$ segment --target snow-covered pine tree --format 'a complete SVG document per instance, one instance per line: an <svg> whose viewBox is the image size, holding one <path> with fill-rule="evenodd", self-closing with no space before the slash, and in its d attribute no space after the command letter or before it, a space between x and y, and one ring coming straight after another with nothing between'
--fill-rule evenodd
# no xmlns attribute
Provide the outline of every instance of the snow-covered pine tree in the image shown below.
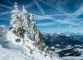
<svg viewBox="0 0 83 60"><path fill-rule="evenodd" d="M23 17L23 24L24 28L26 31L27 37L31 40L35 41L35 42L40 50L43 50L44 46L44 41L42 37L41 32L39 32L39 31L36 27L36 23L33 18L32 15L33 14L29 14L24 7L23 5L22 15Z"/></svg>
<svg viewBox="0 0 83 60"><path fill-rule="evenodd" d="M28 29L29 23L30 23L28 19L29 19L29 15L27 11L25 9L24 5L21 7L23 7L22 12L22 19L23 23L22 21L23 24L22 25L24 29L28 32L27 27Z"/></svg>
<svg viewBox="0 0 83 60"><path fill-rule="evenodd" d="M28 14L28 13L24 7L23 5L22 15L23 25L23 27L26 31L27 37L31 40L35 41L39 39L39 38L37 38L37 31L36 26L36 22L33 20L32 15L33 14ZM35 38L36 36L37 39L36 40Z"/></svg>
<svg viewBox="0 0 83 60"><path fill-rule="evenodd" d="M13 29L17 30L17 28L21 26L21 15L19 10L18 9L17 3L15 2L14 8L11 12L12 16L11 17L12 19L10 23Z"/></svg>
<svg viewBox="0 0 83 60"><path fill-rule="evenodd" d="M32 15L33 14L29 14L24 7L24 5L21 13L18 8L17 3L15 3L14 8L11 12L12 14L11 19L12 17L11 24L12 29L11 29L15 35L19 37L19 38L23 38L23 43L24 41L25 43L24 38L26 34L27 38L34 41L40 50L43 50L44 46L44 41L41 34L37 28L36 27L36 23L33 18Z"/></svg>
<svg viewBox="0 0 83 60"><path fill-rule="evenodd" d="M23 38L23 43L24 41L24 36L25 30L23 28L22 16L20 11L19 11L16 1L14 7L14 8L11 12L12 16L11 17L12 19L10 23L12 28L11 31L17 36L21 38Z"/></svg>

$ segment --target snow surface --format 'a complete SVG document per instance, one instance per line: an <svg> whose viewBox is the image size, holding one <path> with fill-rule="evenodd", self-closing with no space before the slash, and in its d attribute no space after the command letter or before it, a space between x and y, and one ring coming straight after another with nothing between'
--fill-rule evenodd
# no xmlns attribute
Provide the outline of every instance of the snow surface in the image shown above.
<svg viewBox="0 0 83 60"><path fill-rule="evenodd" d="M77 57L71 56L67 56L69 57L63 57L62 60L83 60L83 56Z"/></svg>
<svg viewBox="0 0 83 60"><path fill-rule="evenodd" d="M36 48L38 47L35 47L32 43L34 42L32 41L28 39L28 40L25 44L24 46L22 43L15 42L15 39L18 38L18 37L14 35L11 31L7 31L6 36L7 39L4 41L12 41L10 43L6 43L0 44L0 60L42 60L43 57L43 60L51 60L53 59L48 56L44 57L46 56L42 53L40 53L40 51ZM53 60L61 60L59 58L55 57L54 56ZM31 49L33 49L33 53L31 55L30 50ZM0 43L2 41L4 37L1 39L0 38ZM8 47L3 47L5 45ZM4 32L3 34L5 34ZM44 53L45 53L45 52L44 51Z"/></svg>

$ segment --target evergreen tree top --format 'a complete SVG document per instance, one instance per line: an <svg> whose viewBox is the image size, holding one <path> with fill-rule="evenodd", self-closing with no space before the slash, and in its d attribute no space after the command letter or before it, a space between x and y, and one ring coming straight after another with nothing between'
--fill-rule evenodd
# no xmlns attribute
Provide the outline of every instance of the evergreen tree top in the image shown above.
<svg viewBox="0 0 83 60"><path fill-rule="evenodd" d="M14 7L14 9L10 12L13 13L20 13L19 9L18 8L16 1Z"/></svg>
<svg viewBox="0 0 83 60"><path fill-rule="evenodd" d="M22 7L23 9L22 10L24 14L28 13L25 8L23 4Z"/></svg>
<svg viewBox="0 0 83 60"><path fill-rule="evenodd" d="M16 10L18 7L16 1L14 7Z"/></svg>
<svg viewBox="0 0 83 60"><path fill-rule="evenodd" d="M30 18L28 19L33 20L32 14L30 12Z"/></svg>

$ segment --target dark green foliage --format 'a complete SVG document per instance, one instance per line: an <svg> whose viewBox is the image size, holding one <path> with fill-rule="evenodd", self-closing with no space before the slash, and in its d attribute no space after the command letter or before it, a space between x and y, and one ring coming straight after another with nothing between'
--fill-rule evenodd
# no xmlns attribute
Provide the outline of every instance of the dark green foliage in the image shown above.
<svg viewBox="0 0 83 60"><path fill-rule="evenodd" d="M20 37L24 38L24 36L25 30L21 27L20 26L17 30L18 34L19 32Z"/></svg>
<svg viewBox="0 0 83 60"><path fill-rule="evenodd" d="M33 28L36 33L37 33L37 30L36 25L35 23Z"/></svg>
<svg viewBox="0 0 83 60"><path fill-rule="evenodd" d="M23 38L24 38L24 36L25 30L21 27L20 27L16 30L18 31L14 30L13 33L19 37L19 36Z"/></svg>
<svg viewBox="0 0 83 60"><path fill-rule="evenodd" d="M14 40L17 42L18 42L22 41L19 39Z"/></svg>
<svg viewBox="0 0 83 60"><path fill-rule="evenodd" d="M39 32L39 36L40 42L44 43L44 38L43 40L41 32Z"/></svg>
<svg viewBox="0 0 83 60"><path fill-rule="evenodd" d="M42 37L41 33L39 31L39 38L40 40L38 42L38 49L42 51L44 50L44 39Z"/></svg>
<svg viewBox="0 0 83 60"><path fill-rule="evenodd" d="M44 47L44 38L43 40L42 35L40 31L39 34L39 41L37 43L38 49L42 51L43 51ZM36 32L37 34L38 31L36 26L37 22L36 22L33 27L35 33Z"/></svg>

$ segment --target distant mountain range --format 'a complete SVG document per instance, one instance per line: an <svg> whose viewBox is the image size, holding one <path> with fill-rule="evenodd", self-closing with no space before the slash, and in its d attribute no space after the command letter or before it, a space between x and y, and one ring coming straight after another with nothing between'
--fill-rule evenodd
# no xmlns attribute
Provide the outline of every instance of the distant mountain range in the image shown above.
<svg viewBox="0 0 83 60"><path fill-rule="evenodd" d="M48 47L49 45L50 50L53 45L55 48L61 48L59 49L65 48L69 48L80 47L80 49L83 45L83 41L82 43L83 39L83 34L70 32L66 32L62 33L56 33L52 34L46 33L42 33L43 39L44 37L45 43Z"/></svg>
<svg viewBox="0 0 83 60"><path fill-rule="evenodd" d="M68 36L70 36L82 42L83 42L83 33L79 33L67 32L63 32L65 33L61 33L61 35Z"/></svg>

